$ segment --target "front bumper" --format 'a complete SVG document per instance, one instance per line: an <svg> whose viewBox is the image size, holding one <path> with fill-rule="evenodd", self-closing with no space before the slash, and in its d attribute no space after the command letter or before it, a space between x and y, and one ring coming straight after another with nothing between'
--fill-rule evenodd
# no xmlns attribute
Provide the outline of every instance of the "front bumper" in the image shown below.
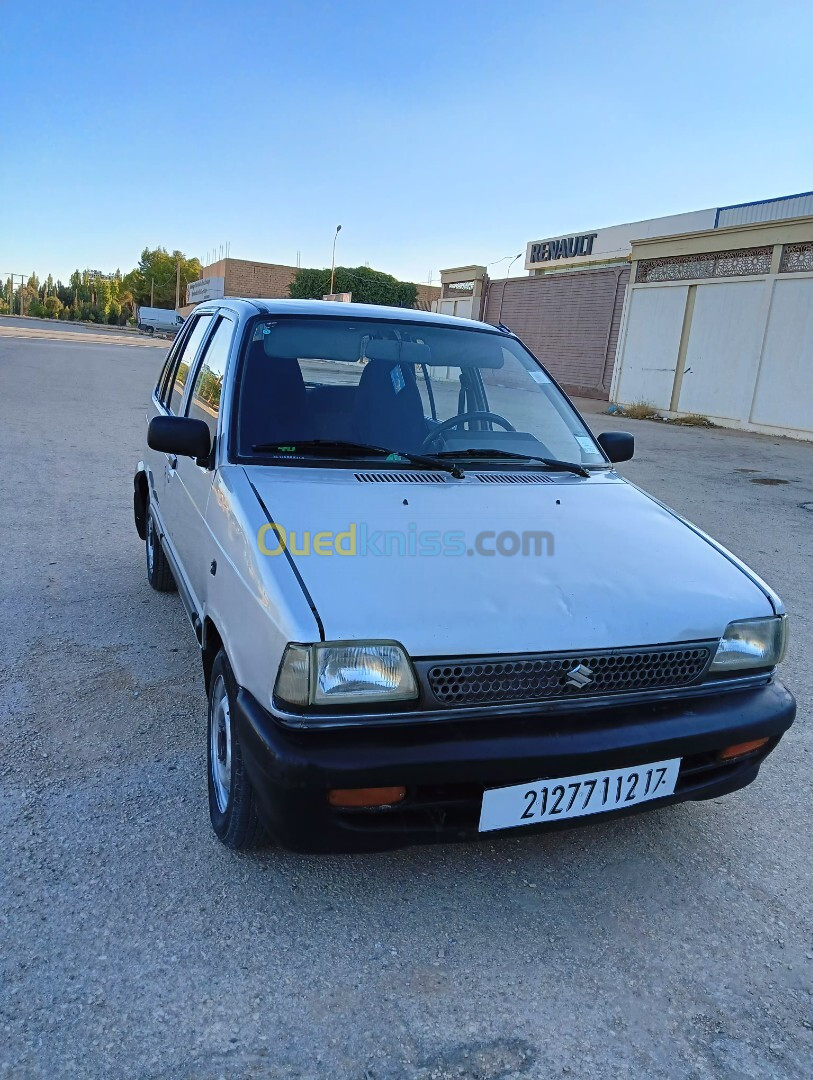
<svg viewBox="0 0 813 1080"><path fill-rule="evenodd" d="M454 720L437 725L297 732L284 728L244 688L238 691L236 717L243 756L265 824L274 839L288 849L305 852L388 850L416 843L475 839L483 792L487 788L681 757L683 762L674 796L594 817L605 818L685 800L718 797L754 781L761 764L793 722L797 706L791 694L776 680L760 688L640 705L618 705L576 714L541 714L509 719ZM389 810L337 810L327 803L329 788L381 787L406 785L407 799ZM766 737L771 741L756 754L728 763L717 762L716 755L724 747ZM562 827L571 824L526 826L521 831Z"/></svg>

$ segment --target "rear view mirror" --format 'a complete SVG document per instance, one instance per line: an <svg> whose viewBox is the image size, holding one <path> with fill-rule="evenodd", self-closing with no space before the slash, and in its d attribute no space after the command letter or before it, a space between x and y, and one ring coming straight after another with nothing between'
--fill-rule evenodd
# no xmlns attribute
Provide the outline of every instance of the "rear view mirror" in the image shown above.
<svg viewBox="0 0 813 1080"><path fill-rule="evenodd" d="M634 436L627 432L614 431L598 434L597 440L610 461L616 463L630 460L634 454Z"/></svg>
<svg viewBox="0 0 813 1080"><path fill-rule="evenodd" d="M200 460L208 459L211 451L211 436L208 424L203 420L185 417L163 416L152 417L148 427L147 442L149 447L157 451L182 456L187 456Z"/></svg>

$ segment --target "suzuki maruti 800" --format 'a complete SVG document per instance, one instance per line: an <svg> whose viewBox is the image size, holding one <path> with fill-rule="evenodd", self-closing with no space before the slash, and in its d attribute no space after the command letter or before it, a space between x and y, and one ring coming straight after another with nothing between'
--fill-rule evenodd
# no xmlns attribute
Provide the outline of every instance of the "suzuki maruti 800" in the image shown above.
<svg viewBox="0 0 813 1080"><path fill-rule="evenodd" d="M144 458L135 471L134 508L152 587L179 591L199 644L208 699L208 789L212 828L230 848L248 847L266 837L296 851L372 850L619 815L683 800L717 797L749 784L794 718L795 701L775 675L787 641L787 619L777 594L730 552L618 474L613 465L633 456L633 437L620 431L594 436L554 380L516 336L500 327L417 311L309 301L223 299L200 304L185 322L152 393Z"/></svg>

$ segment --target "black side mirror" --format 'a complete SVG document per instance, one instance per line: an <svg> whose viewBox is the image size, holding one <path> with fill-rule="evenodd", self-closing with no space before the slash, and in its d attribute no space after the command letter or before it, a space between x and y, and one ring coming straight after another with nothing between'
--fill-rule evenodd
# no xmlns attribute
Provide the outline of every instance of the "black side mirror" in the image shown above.
<svg viewBox="0 0 813 1080"><path fill-rule="evenodd" d="M630 460L634 454L634 436L629 432L612 431L602 433L597 436L597 440L611 462L615 463Z"/></svg>
<svg viewBox="0 0 813 1080"><path fill-rule="evenodd" d="M211 436L208 424L203 420L185 417L165 416L157 416L152 418L148 426L147 441L149 447L157 451L175 455L192 457L201 462L208 458L211 452Z"/></svg>

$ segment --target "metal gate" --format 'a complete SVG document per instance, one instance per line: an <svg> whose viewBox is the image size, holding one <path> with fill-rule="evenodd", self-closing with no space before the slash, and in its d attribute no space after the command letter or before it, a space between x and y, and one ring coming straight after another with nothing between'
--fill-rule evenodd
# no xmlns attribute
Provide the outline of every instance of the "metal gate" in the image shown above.
<svg viewBox="0 0 813 1080"><path fill-rule="evenodd" d="M569 393L596 398L608 399L611 384L625 291L630 271L627 265L591 270L489 281L484 320L493 324L501 322L519 335Z"/></svg>

